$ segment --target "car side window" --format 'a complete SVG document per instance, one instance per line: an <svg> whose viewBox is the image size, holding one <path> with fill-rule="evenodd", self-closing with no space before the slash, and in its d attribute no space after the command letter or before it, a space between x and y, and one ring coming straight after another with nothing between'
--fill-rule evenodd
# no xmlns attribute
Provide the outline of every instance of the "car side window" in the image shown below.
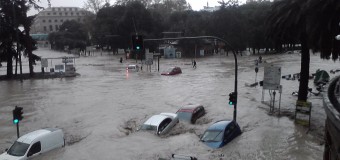
<svg viewBox="0 0 340 160"><path fill-rule="evenodd" d="M162 132L168 125L168 123L169 125L172 120L169 118L166 119L162 122L161 123L159 126L159 130L157 131Z"/></svg>
<svg viewBox="0 0 340 160"><path fill-rule="evenodd" d="M38 142L37 142L34 144L32 146L29 151L27 157L28 155L28 157L33 155L41 151L41 145L40 141Z"/></svg>

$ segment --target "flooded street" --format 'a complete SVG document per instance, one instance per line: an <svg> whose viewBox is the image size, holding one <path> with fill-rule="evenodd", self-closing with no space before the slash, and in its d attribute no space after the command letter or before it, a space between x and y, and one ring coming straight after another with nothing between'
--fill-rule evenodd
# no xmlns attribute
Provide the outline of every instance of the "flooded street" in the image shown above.
<svg viewBox="0 0 340 160"><path fill-rule="evenodd" d="M254 61L258 56L248 56L238 57L239 65L237 119L243 133L227 145L219 149L212 149L200 142L199 137L209 125L218 120L233 118L233 108L228 105L229 93L234 90L234 56L222 56L218 55L197 59L197 68L193 70L190 59L160 59L160 72L156 71L156 65L152 65L152 72L147 72L145 66L141 72L127 72L125 67L129 64L136 64L136 60L125 60L119 64L120 55L97 54L94 56L76 58L76 71L81 75L73 78L62 78L35 80L14 81L0 81L0 149L1 153L12 144L16 137L16 129L12 122L12 110L16 105L24 108L24 119L20 123L20 135L42 128L49 127L63 128L66 139L66 147L48 153L37 159L54 159L58 160L79 159L117 159L135 160L139 159L152 160L160 158L170 158L171 154L178 154L194 156L200 160L215 159L221 159L298 160L302 159L307 160L322 159L323 149L323 132L325 117L321 96L310 96L309 100L313 103L311 129L295 124L293 119L288 116L274 116L269 114L269 106L261 103L262 87L246 87L245 83L255 83ZM176 112L183 104L198 103L203 105L208 113L195 124L178 123L169 134L159 137L151 133L138 131L138 127L151 116L163 112ZM262 55L265 61L282 67L282 75L298 73L300 69L300 54L283 54L281 55ZM294 91L298 91L299 81L281 79L283 90L280 110L284 113L291 113L295 111L295 104L297 97L290 95ZM337 68L339 62L321 60L318 55L311 54L310 74L314 73L319 68L328 71ZM178 66L182 68L182 74L173 76L163 76L159 73L172 66ZM44 58L65 56L66 54L45 50L39 50L35 52ZM261 66L257 75L258 81L263 79L263 67ZM36 62L35 72L40 72L40 62ZM275 109L278 109L279 98L277 93ZM5 74L6 67L2 67L0 71L1 75ZM268 100L269 96L266 90L265 100ZM313 87L312 79L308 86ZM334 78L334 73L329 75Z"/></svg>

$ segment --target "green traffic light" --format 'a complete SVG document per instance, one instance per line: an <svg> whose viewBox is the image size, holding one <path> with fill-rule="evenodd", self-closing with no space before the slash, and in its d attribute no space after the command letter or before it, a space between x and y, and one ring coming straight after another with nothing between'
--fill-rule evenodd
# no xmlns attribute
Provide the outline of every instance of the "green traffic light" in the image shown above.
<svg viewBox="0 0 340 160"><path fill-rule="evenodd" d="M140 48L141 47L137 46L136 49L139 50Z"/></svg>
<svg viewBox="0 0 340 160"><path fill-rule="evenodd" d="M233 102L229 102L229 105L233 105Z"/></svg>
<svg viewBox="0 0 340 160"><path fill-rule="evenodd" d="M15 124L19 123L19 120L18 119L14 119L13 122Z"/></svg>

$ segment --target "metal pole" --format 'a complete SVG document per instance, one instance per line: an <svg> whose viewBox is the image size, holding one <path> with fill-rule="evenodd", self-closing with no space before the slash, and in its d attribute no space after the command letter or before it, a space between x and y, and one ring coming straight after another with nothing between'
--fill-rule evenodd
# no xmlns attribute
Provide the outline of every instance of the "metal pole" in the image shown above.
<svg viewBox="0 0 340 160"><path fill-rule="evenodd" d="M160 65L160 56L156 56L158 57L158 71L159 73Z"/></svg>
<svg viewBox="0 0 340 160"><path fill-rule="evenodd" d="M19 134L20 136L19 131L19 122L16 124L17 128L17 138L19 138Z"/></svg>
<svg viewBox="0 0 340 160"><path fill-rule="evenodd" d="M281 101L281 97L282 93L280 93L279 104L279 116L280 114L280 109Z"/></svg>

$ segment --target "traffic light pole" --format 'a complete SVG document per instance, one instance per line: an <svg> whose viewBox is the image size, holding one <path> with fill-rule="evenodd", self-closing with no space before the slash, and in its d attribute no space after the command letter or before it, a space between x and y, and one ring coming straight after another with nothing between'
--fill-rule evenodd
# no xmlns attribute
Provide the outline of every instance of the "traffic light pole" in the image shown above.
<svg viewBox="0 0 340 160"><path fill-rule="evenodd" d="M17 130L17 138L21 137L20 136L19 131L19 123L16 124Z"/></svg>
<svg viewBox="0 0 340 160"><path fill-rule="evenodd" d="M231 49L234 56L235 62L235 76L234 91L236 99L236 103L234 105L233 119L236 123L237 109L238 95L237 88L237 81L238 71L237 58L236 53L234 49L231 45L230 43L225 40L218 37L212 36L199 36L195 37L188 37L170 38L152 39L144 39L144 41L158 41L171 40L175 40L192 39L212 39L219 40L223 42Z"/></svg>

